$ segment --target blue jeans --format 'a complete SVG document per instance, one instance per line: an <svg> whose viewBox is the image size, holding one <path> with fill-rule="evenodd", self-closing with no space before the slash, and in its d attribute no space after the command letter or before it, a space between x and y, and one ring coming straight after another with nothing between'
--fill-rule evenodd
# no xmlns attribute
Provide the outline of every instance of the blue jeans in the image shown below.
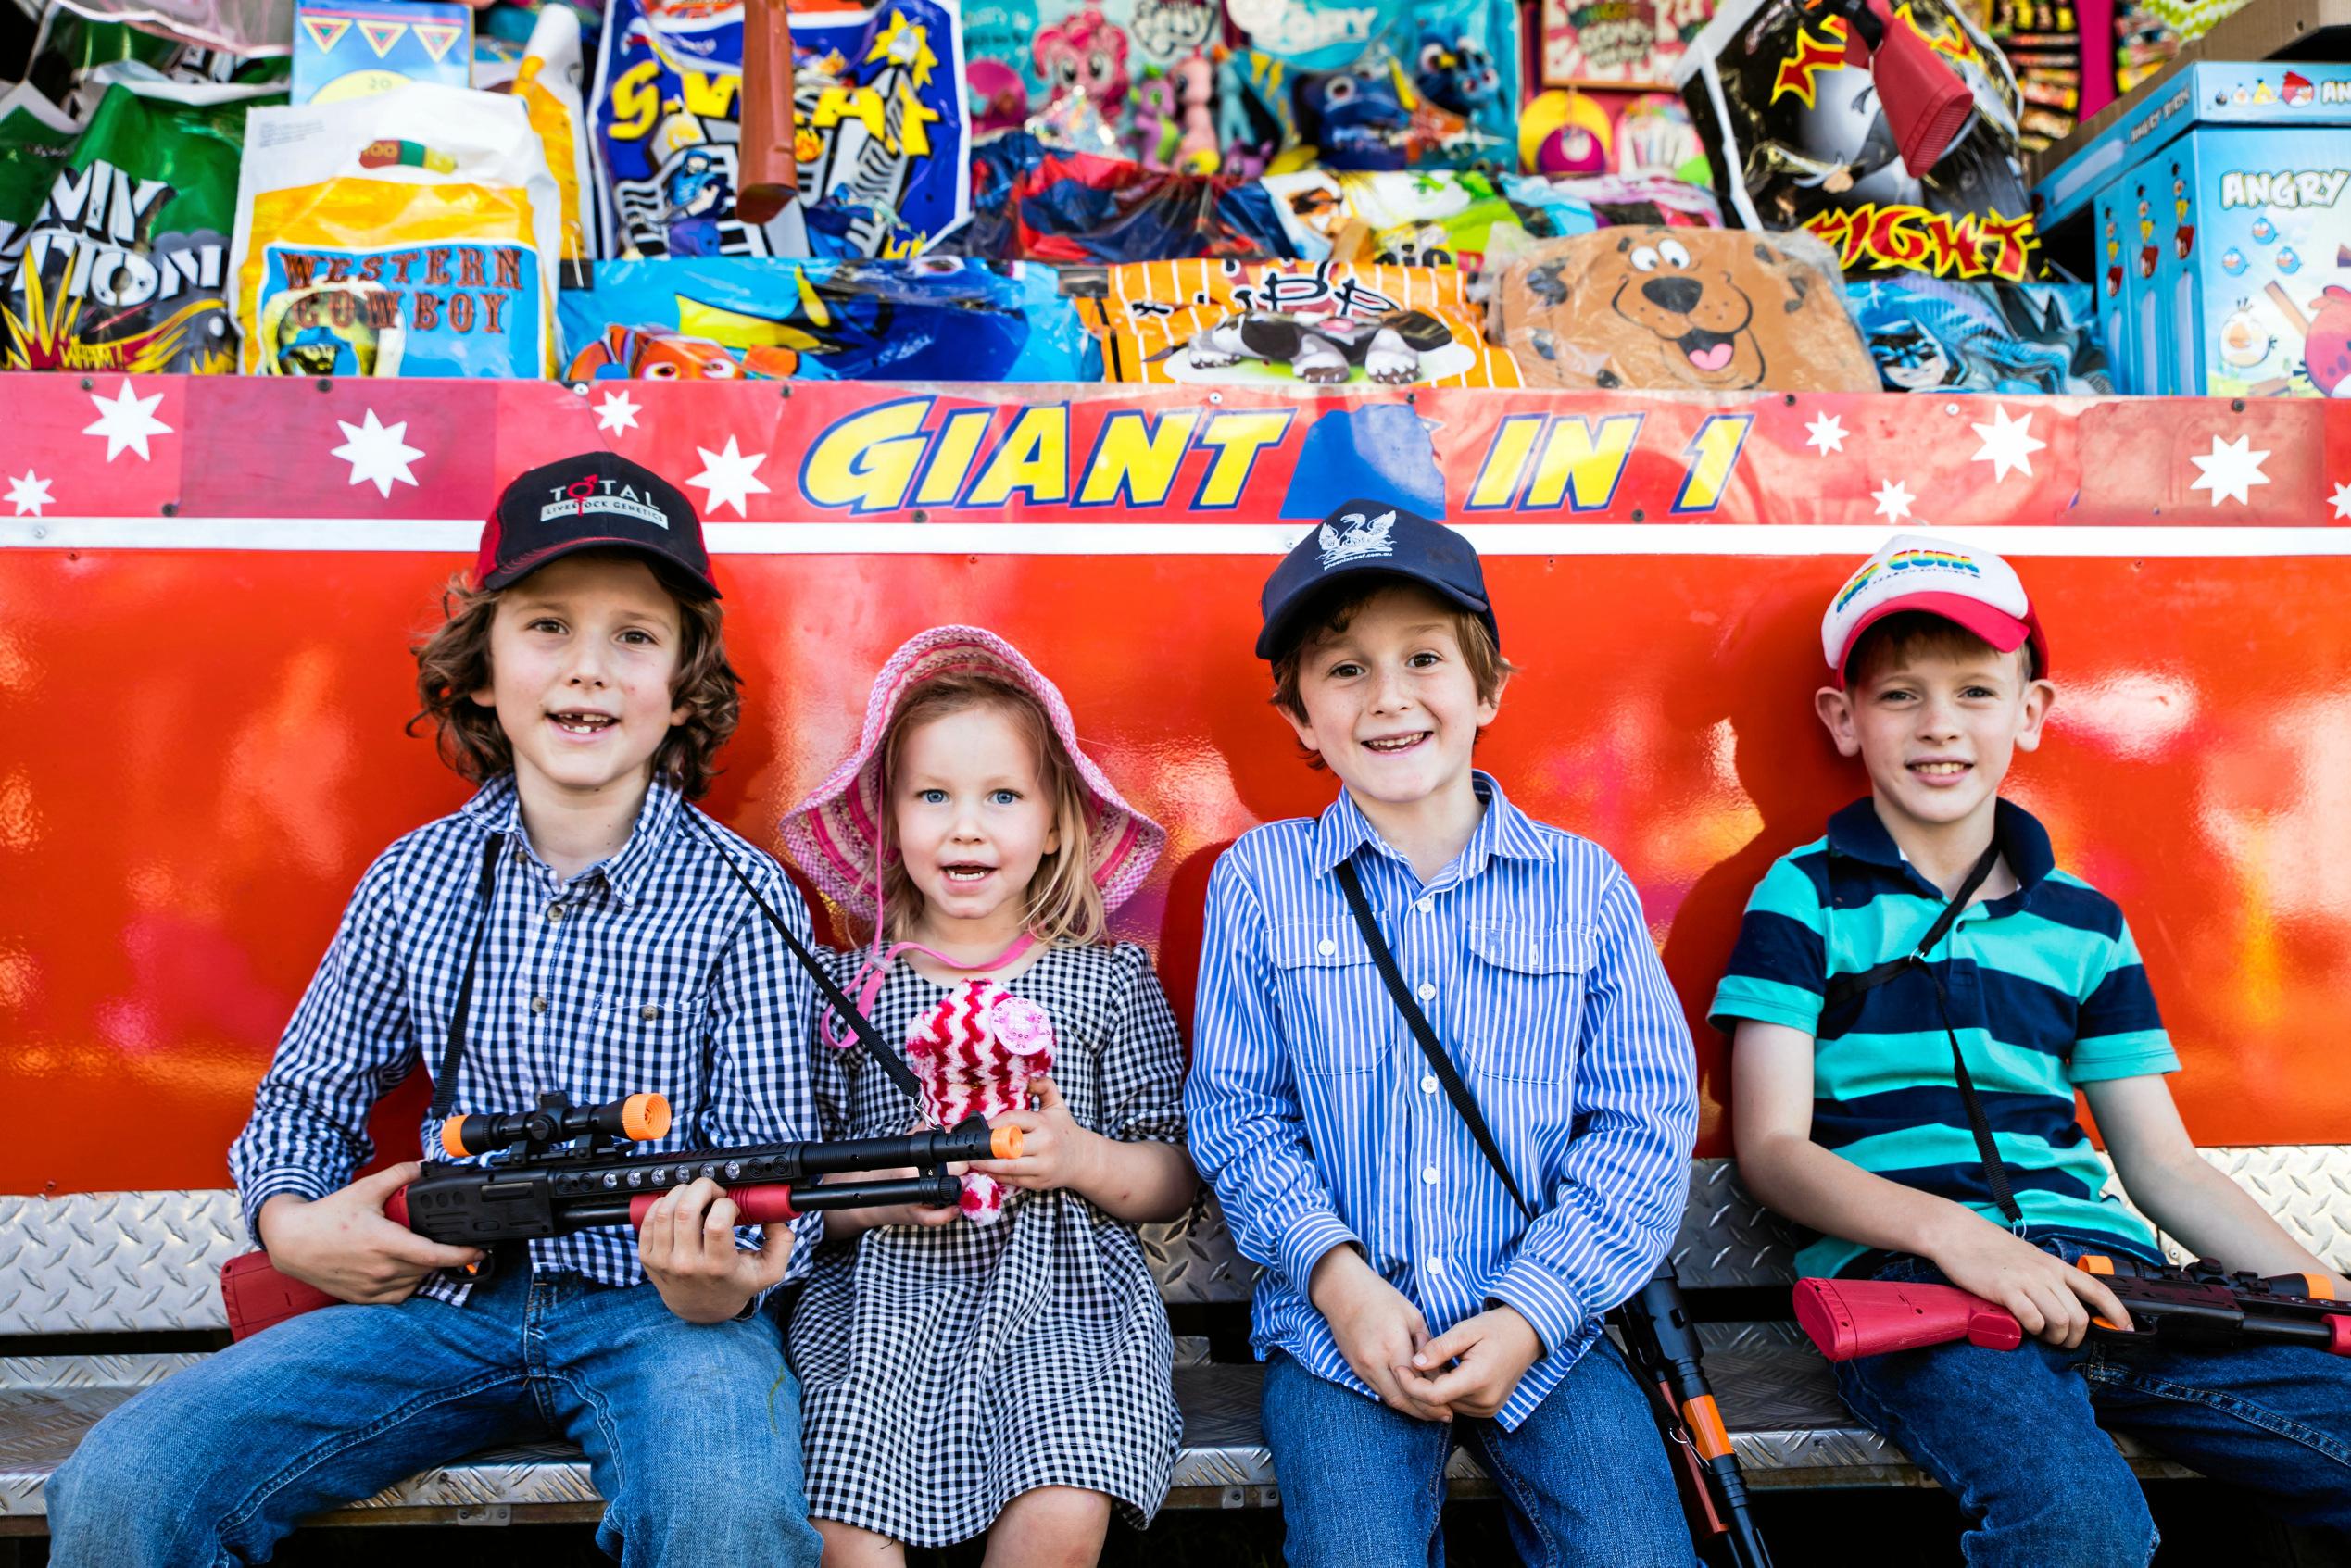
<svg viewBox="0 0 2351 1568"><path fill-rule="evenodd" d="M486 1447L563 1436L579 1443L608 1506L597 1541L626 1563L814 1567L822 1543L806 1518L797 1384L786 1368L773 1315L701 1326L675 1317L650 1285L615 1289L517 1267L475 1291L463 1308L417 1297L396 1305L333 1307L309 1313L240 1342L138 1395L95 1425L47 1487L54 1568L188 1568L264 1562L298 1520Z"/></svg>
<svg viewBox="0 0 2351 1568"><path fill-rule="evenodd" d="M1625 1568L1694 1568L1694 1554L1651 1407L1614 1345L1603 1337L1513 1433L1488 1420L1462 1417L1450 1424L1420 1421L1315 1374L1278 1349L1268 1358L1262 1401L1264 1427L1273 1454L1286 1529L1285 1560L1297 1568L1442 1568L1440 1525L1446 1462L1456 1441L1470 1444L1502 1495L1517 1554L1531 1568L1580 1564Z"/></svg>
<svg viewBox="0 0 2351 1568"><path fill-rule="evenodd" d="M2351 1360L2296 1346L2214 1351L2113 1344L2093 1336L2070 1352L2033 1340L2008 1353L1960 1344L1856 1360L1837 1367L1840 1392L1858 1417L1895 1443L1956 1499L1976 1523L1962 1539L1967 1562L1980 1568L2144 1568L2155 1551L2156 1532L2139 1483L2106 1434L2123 1433L2203 1474L2262 1494L2291 1522L2351 1529ZM1880 1271L1880 1278L1943 1282L1944 1275L1922 1260L1904 1259ZM2086 1248L2053 1238L2043 1246L2070 1261Z"/></svg>

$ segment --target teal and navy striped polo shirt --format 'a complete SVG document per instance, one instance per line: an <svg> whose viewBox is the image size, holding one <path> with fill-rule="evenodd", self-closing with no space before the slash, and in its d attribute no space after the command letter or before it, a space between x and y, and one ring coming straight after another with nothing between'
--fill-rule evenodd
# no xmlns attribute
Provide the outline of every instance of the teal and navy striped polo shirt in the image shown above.
<svg viewBox="0 0 2351 1568"><path fill-rule="evenodd" d="M1776 860L1754 894L1710 1018L1725 1030L1745 1018L1796 1028L1816 1037L1812 1140L1872 1173L1963 1203L2003 1224L1973 1140L1930 980L1914 968L1822 1015L1827 975L1859 972L1907 955L1937 919L1944 897L1905 859L1867 797L1836 813L1825 836ZM1948 991L1952 1020L2028 1231L2063 1233L2161 1261L2151 1228L2104 1191L2108 1175L2076 1115L2076 1087L2084 1083L2179 1070L2134 943L2117 904L2055 865L2046 831L2027 810L1998 801L1993 832L2019 889L1965 910L1930 960ZM1824 1236L1797 1256L1801 1274L1831 1276L1866 1252L1860 1244Z"/></svg>

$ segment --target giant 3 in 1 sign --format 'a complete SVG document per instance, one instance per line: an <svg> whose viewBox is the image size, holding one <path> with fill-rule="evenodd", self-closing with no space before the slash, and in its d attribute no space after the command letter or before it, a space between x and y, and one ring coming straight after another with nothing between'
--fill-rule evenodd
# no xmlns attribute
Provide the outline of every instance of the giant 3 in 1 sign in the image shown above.
<svg viewBox="0 0 2351 1568"><path fill-rule="evenodd" d="M2066 859L2123 903L2187 1066L2178 1095L2200 1144L2351 1141L2351 1098L2331 1042L2351 973L2351 855L2342 854L2341 736L2351 730L2351 411L2330 404L1831 397L1688 400L1485 392L1334 397L1045 387L606 384L579 395L556 384L0 377L0 719L10 737L0 776L0 1083L45 1112L0 1150L0 1189L213 1187L260 1070L368 856L464 793L402 725L416 705L405 647L470 554L501 481L546 458L602 443L664 471L705 510L748 702L710 807L757 841L853 737L873 669L908 633L947 621L992 625L1056 673L1097 756L1174 837L1161 872L1121 916L1121 931L1153 944L1180 1012L1188 1003L1206 872L1220 847L1257 822L1318 809L1329 782L1302 766L1251 651L1263 571L1342 493L1415 487L1483 549L1517 677L1480 754L1525 808L1607 845L1632 875L1695 1028L1708 1109L1701 1152L1726 1153L1722 1042L1699 1019L1756 878L1861 787L1811 719L1821 604L1888 532L1980 529L2032 583L2065 676L2050 741L2015 777ZM378 1130L410 1136L419 1107L399 1100ZM87 1127L128 1121L139 1138L90 1139Z"/></svg>

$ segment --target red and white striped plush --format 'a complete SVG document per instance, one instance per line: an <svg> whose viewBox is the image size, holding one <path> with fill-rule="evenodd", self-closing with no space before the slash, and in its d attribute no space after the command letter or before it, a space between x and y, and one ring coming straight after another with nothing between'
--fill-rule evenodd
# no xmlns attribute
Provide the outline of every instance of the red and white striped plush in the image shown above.
<svg viewBox="0 0 2351 1568"><path fill-rule="evenodd" d="M1054 1033L1050 1020L1041 1008L988 979L964 980L910 1030L905 1055L924 1093L924 1110L938 1125L951 1127L973 1114L989 1119L1029 1108L1030 1084L1051 1071ZM1002 1215L1004 1190L1000 1183L983 1173L967 1173L962 1179L962 1212L974 1223L992 1223Z"/></svg>

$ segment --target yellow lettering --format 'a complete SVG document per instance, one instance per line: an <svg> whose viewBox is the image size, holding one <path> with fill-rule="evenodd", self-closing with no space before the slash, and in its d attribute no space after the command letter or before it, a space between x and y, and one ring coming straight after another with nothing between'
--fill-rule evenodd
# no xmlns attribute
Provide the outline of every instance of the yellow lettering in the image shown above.
<svg viewBox="0 0 2351 1568"><path fill-rule="evenodd" d="M1536 413L1506 416L1496 433L1473 485L1465 510L1498 509L1508 507L1516 493L1528 459L1547 417Z"/></svg>
<svg viewBox="0 0 2351 1568"><path fill-rule="evenodd" d="M1554 416L1524 502L1525 509L1555 508L1565 499L1574 512L1604 510L1610 503L1645 415L1628 414L1601 418L1596 433L1584 417Z"/></svg>
<svg viewBox="0 0 2351 1568"><path fill-rule="evenodd" d="M708 74L697 71L682 73L683 101L686 113L707 119L728 119L734 118L733 105L740 91L741 80L739 74Z"/></svg>
<svg viewBox="0 0 2351 1568"><path fill-rule="evenodd" d="M941 425L932 457L916 493L916 503L924 506L952 506L968 477L976 453L995 413L989 408L961 409L949 415Z"/></svg>
<svg viewBox="0 0 2351 1568"><path fill-rule="evenodd" d="M1688 464L1685 478L1671 509L1676 513L1714 511L1720 503L1754 420L1753 414L1716 414L1707 416L1682 454Z"/></svg>
<svg viewBox="0 0 2351 1568"><path fill-rule="evenodd" d="M1140 411L1121 409L1107 417L1094 456L1082 481L1077 505L1104 506L1124 497L1128 506L1142 508L1164 505L1200 416L1196 410L1171 412L1155 421Z"/></svg>
<svg viewBox="0 0 2351 1568"><path fill-rule="evenodd" d="M1220 411L1213 417L1198 437L1199 444L1217 453L1194 498L1194 508L1229 508L1237 503L1263 450L1282 441L1294 416L1291 410L1254 410L1247 411Z"/></svg>
<svg viewBox="0 0 2351 1568"><path fill-rule="evenodd" d="M896 149L900 156L911 158L928 157L932 149L928 130L929 124L943 119L942 113L924 106L911 83L900 86L900 145Z"/></svg>
<svg viewBox="0 0 2351 1568"><path fill-rule="evenodd" d="M987 462L963 505L974 507L1003 506L1016 490L1025 492L1030 503L1058 503L1067 500L1068 456L1067 452L1068 411L1065 404L1024 408Z"/></svg>
<svg viewBox="0 0 2351 1568"><path fill-rule="evenodd" d="M821 507L848 508L861 513L898 509L901 505L929 439L920 430L933 401L930 397L913 397L880 405L839 420L819 436L802 467L802 489L811 502Z"/></svg>
<svg viewBox="0 0 2351 1568"><path fill-rule="evenodd" d="M615 122L608 133L616 140L636 141L650 133L660 111L660 94L654 83L660 69L660 61L647 59L630 69L613 83L610 95Z"/></svg>
<svg viewBox="0 0 2351 1568"><path fill-rule="evenodd" d="M880 142L886 139L886 103L878 91L869 87L856 87L836 84L823 89L811 119L811 128L821 132L835 127L846 119L858 119L874 138Z"/></svg>

